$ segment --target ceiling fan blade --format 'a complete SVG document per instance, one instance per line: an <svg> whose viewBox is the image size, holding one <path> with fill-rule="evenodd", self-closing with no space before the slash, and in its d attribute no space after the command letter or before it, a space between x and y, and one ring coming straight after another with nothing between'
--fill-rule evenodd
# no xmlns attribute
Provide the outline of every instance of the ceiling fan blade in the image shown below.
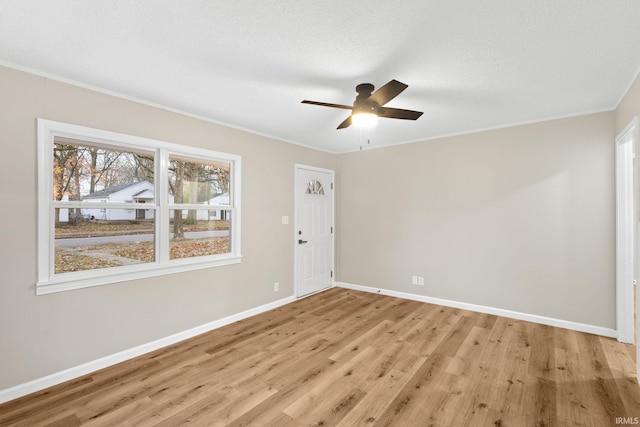
<svg viewBox="0 0 640 427"><path fill-rule="evenodd" d="M378 116L381 117L399 119L412 120L416 120L424 113L419 111L401 109L391 108L380 108L378 112Z"/></svg>
<svg viewBox="0 0 640 427"><path fill-rule="evenodd" d="M354 107L345 105L328 103L313 101L308 100L304 100L300 103L309 104L323 106L335 108L348 109L350 110Z"/></svg>
<svg viewBox="0 0 640 427"><path fill-rule="evenodd" d="M343 129L349 127L352 123L352 117L351 115L341 123L337 128L338 129Z"/></svg>
<svg viewBox="0 0 640 427"><path fill-rule="evenodd" d="M389 82L380 88L371 95L366 101L372 101L376 103L380 106L382 106L397 96L409 86L394 79Z"/></svg>

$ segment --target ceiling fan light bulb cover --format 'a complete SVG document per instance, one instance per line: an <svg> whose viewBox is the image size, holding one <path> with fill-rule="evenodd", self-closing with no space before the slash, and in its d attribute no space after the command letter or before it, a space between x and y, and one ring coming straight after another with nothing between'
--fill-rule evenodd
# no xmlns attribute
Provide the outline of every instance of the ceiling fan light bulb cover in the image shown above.
<svg viewBox="0 0 640 427"><path fill-rule="evenodd" d="M352 116L352 122L355 126L362 127L371 127L377 125L378 115L371 113L357 113Z"/></svg>

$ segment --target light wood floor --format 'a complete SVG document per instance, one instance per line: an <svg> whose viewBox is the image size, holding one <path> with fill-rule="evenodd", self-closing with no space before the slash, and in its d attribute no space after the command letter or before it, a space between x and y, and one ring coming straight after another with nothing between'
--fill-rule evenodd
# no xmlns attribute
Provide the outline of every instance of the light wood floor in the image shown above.
<svg viewBox="0 0 640 427"><path fill-rule="evenodd" d="M373 294L335 288L316 295L38 393L0 405L0 425L40 426L219 425L244 426L511 426L616 426L616 417L640 417L640 388L635 379L634 348L607 338L515 320Z"/></svg>

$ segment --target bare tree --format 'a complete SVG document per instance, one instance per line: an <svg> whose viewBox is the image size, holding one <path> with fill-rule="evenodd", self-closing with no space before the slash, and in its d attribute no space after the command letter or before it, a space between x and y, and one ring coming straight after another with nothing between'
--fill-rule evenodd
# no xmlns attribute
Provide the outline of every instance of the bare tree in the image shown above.
<svg viewBox="0 0 640 427"><path fill-rule="evenodd" d="M60 201L66 195L72 200L80 200L80 177L82 170L82 164L84 148L73 145L58 144L54 144L53 161L53 187L54 199ZM60 226L60 209L55 209L55 222L56 226Z"/></svg>
<svg viewBox="0 0 640 427"><path fill-rule="evenodd" d="M213 195L217 195L229 192L230 178L230 168L219 164L196 163L178 159L171 159L169 167L169 191L174 197L174 204L179 205L185 203L192 204L198 204L204 201L211 200ZM173 233L175 239L184 238L184 226L197 224L197 209L189 209L186 218L182 218L182 209L175 209L173 217Z"/></svg>
<svg viewBox="0 0 640 427"><path fill-rule="evenodd" d="M89 193L95 192L97 184L102 182L104 188L120 184L120 169L118 162L123 153L97 148L89 147L87 151L90 159L89 164L90 171L89 188Z"/></svg>
<svg viewBox="0 0 640 427"><path fill-rule="evenodd" d="M169 179L169 185L174 197L174 203L177 204L183 203L183 185L185 170L184 162L180 161L172 161L171 164L170 170L173 174L174 180ZM182 214L181 210L174 210L173 221L173 227L174 239L180 239L184 238L184 230Z"/></svg>

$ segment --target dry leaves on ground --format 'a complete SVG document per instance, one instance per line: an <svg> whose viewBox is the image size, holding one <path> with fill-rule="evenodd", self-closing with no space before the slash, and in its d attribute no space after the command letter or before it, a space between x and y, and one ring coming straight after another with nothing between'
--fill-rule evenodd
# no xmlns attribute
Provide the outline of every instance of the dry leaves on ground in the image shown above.
<svg viewBox="0 0 640 427"><path fill-rule="evenodd" d="M86 247L82 251L72 250L56 249L55 258L55 274L77 271L91 270L130 264L130 262L118 262L116 257L120 257L139 261L143 263L155 262L155 253L153 244L149 242L140 242L128 244L105 244ZM213 237L215 238L174 240L170 242L170 259L178 259L228 253L230 249L228 237Z"/></svg>
<svg viewBox="0 0 640 427"><path fill-rule="evenodd" d="M55 255L55 273L57 274L77 271L90 270L118 266L121 264L108 260L102 259L88 255L68 251L56 250Z"/></svg>

